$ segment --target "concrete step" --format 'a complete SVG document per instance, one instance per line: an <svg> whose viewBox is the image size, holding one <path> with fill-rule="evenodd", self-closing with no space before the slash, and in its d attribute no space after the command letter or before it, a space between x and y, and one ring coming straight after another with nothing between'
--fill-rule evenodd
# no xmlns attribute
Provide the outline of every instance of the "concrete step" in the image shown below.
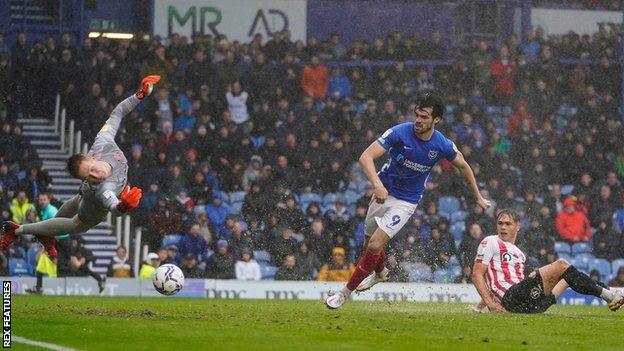
<svg viewBox="0 0 624 351"><path fill-rule="evenodd" d="M53 192L60 191L75 191L77 192L79 188L79 186L75 185L60 185L52 184L52 188Z"/></svg>
<svg viewBox="0 0 624 351"><path fill-rule="evenodd" d="M38 150L37 149L39 157L43 160L48 160L53 161L51 160L60 161L65 161L71 156L66 153L66 151L63 153L52 153L42 152Z"/></svg>
<svg viewBox="0 0 624 351"><path fill-rule="evenodd" d="M93 241L111 243L116 243L116 236L110 235L98 235L100 234L94 235L95 233L92 231L96 229L92 229L84 236L83 237L84 240L89 241Z"/></svg>
<svg viewBox="0 0 624 351"><path fill-rule="evenodd" d="M51 146L55 148L57 148L61 146L60 140L51 141L45 140L31 140L31 145L38 146Z"/></svg>
<svg viewBox="0 0 624 351"><path fill-rule="evenodd" d="M43 160L42 164L45 166L46 165L52 165L50 166L59 165L63 166L67 163L63 161L53 160Z"/></svg>
<svg viewBox="0 0 624 351"><path fill-rule="evenodd" d="M93 255L97 257L112 257L114 254L115 256L115 250L110 251L112 250L103 251L97 250L99 251L92 251Z"/></svg>
<svg viewBox="0 0 624 351"><path fill-rule="evenodd" d="M107 266L109 265L112 258L99 258L95 260L94 265L103 266Z"/></svg>
<svg viewBox="0 0 624 351"><path fill-rule="evenodd" d="M105 265L104 267L95 265L92 267L92 271L99 274L103 275L107 273L107 268Z"/></svg>
<svg viewBox="0 0 624 351"><path fill-rule="evenodd" d="M53 125L31 125L27 124L22 126L24 127L22 128L24 132L29 131L45 131L54 132L56 135L56 131Z"/></svg>
<svg viewBox="0 0 624 351"><path fill-rule="evenodd" d="M99 236L103 236L110 237L116 240L116 237L112 235L112 232L110 228L98 228L97 227L90 229L86 234L84 238L86 239L84 240L91 240L86 237L96 236L99 237Z"/></svg>
<svg viewBox="0 0 624 351"><path fill-rule="evenodd" d="M38 138L42 137L51 138L59 138L59 135L53 131L24 131L21 135L31 138Z"/></svg>
<svg viewBox="0 0 624 351"><path fill-rule="evenodd" d="M59 178L67 178L68 176L67 172L66 171L52 170L47 173L54 179Z"/></svg>
<svg viewBox="0 0 624 351"><path fill-rule="evenodd" d="M42 168L49 171L55 170L60 171L62 171L66 169L66 166L64 165L44 165L46 164L42 165Z"/></svg>
<svg viewBox="0 0 624 351"><path fill-rule="evenodd" d="M20 118L16 121L21 124L35 124L50 125L53 121L52 119L42 118Z"/></svg>
<svg viewBox="0 0 624 351"><path fill-rule="evenodd" d="M52 182L52 185L80 185L82 182L80 180L72 178L66 177L60 178L62 177L55 177Z"/></svg>
<svg viewBox="0 0 624 351"><path fill-rule="evenodd" d="M85 244L85 247L90 250L116 250L117 246L116 244L92 244L87 241Z"/></svg>
<svg viewBox="0 0 624 351"><path fill-rule="evenodd" d="M39 154L43 153L44 155L51 154L60 154L69 155L67 151L68 150L62 150L59 148L53 148L51 149L47 148L42 148L39 150L38 148L38 152Z"/></svg>

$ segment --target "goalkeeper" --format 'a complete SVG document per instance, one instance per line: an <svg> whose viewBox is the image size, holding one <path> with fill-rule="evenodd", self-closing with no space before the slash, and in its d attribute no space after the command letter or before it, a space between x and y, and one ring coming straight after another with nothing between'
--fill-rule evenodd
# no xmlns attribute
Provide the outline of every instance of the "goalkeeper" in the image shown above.
<svg viewBox="0 0 624 351"><path fill-rule="evenodd" d="M145 77L142 81L140 90L117 105L97 135L92 147L87 154L74 154L67 160L67 171L72 177L82 180L78 195L74 196L63 204L54 218L35 223L20 225L10 221L5 221L2 225L3 236L0 240L0 249L6 251L17 235L34 234L42 244L50 257L54 259L57 255L55 244L58 240L54 237L65 233L69 234L84 233L104 220L109 211L118 214L125 213L136 208L139 204L142 194L142 189L134 187L127 186L127 175L128 167L127 160L119 147L114 140L123 117L136 107L142 99L149 95L153 89L153 85L159 81L160 76L153 75Z"/></svg>

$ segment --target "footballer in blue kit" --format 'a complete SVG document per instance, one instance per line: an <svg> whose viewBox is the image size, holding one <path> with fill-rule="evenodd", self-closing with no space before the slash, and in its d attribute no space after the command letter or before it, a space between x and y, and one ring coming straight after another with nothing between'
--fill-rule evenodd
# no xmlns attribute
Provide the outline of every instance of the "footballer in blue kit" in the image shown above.
<svg viewBox="0 0 624 351"><path fill-rule="evenodd" d="M477 203L486 210L491 206L490 202L481 195L471 168L453 142L435 129L435 125L440 122L445 108L440 96L432 92L424 92L419 98L414 109L413 122L402 123L389 129L366 149L360 157L359 162L367 178L374 187L373 198L370 203L365 222L366 239L364 245L365 250L347 284L339 291L329 295L325 301L326 306L332 309L339 308L348 298L353 291L366 291L376 284L388 280L388 270L385 266L385 257L384 248L390 239L404 226L415 211L424 192L427 179L434 165L443 158L449 160L460 172L470 187ZM373 162L387 154L387 160L378 173Z"/></svg>

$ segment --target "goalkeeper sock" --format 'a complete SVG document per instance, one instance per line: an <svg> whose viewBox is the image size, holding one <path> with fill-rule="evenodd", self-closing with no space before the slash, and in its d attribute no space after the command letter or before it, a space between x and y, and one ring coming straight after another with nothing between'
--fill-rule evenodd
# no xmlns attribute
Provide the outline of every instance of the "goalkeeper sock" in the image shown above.
<svg viewBox="0 0 624 351"><path fill-rule="evenodd" d="M563 274L562 278L567 282L571 289L581 294L588 295L592 295L598 297L602 297L601 295L605 289L600 286L587 275L584 273L579 271L573 266L569 266Z"/></svg>

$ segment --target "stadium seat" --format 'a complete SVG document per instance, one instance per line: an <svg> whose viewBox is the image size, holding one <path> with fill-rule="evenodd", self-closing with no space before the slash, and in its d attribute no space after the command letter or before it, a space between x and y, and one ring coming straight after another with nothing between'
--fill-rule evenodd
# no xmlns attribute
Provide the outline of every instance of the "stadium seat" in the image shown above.
<svg viewBox="0 0 624 351"><path fill-rule="evenodd" d="M348 190L348 191L345 192L343 196L346 201L347 204L350 205L355 204L358 200L360 198L360 194L357 192Z"/></svg>
<svg viewBox="0 0 624 351"><path fill-rule="evenodd" d="M271 262L271 256L267 251L261 250L256 250L258 251L253 251L253 254L256 261L260 263L261 262Z"/></svg>
<svg viewBox="0 0 624 351"><path fill-rule="evenodd" d="M450 215L450 219L451 223L462 222L467 218L468 214L466 211L464 211L458 210L460 211L452 212Z"/></svg>
<svg viewBox="0 0 624 351"><path fill-rule="evenodd" d="M424 268L418 268L414 269L409 272L409 281L412 282L432 282L434 278L430 268L426 267L422 267Z"/></svg>
<svg viewBox="0 0 624 351"><path fill-rule="evenodd" d="M590 253L581 253L579 254L574 256L573 260L574 264L578 268L582 268L586 270L589 266L590 262L594 261L594 256Z"/></svg>
<svg viewBox="0 0 624 351"><path fill-rule="evenodd" d="M445 284L453 282L452 281L452 274L450 270L446 269L439 269L434 272L434 282L437 283L441 283Z"/></svg>
<svg viewBox="0 0 624 351"><path fill-rule="evenodd" d="M444 218L448 220L449 221L450 221L451 215L450 213L444 212L440 212L439 210L438 214L439 216Z"/></svg>
<svg viewBox="0 0 624 351"><path fill-rule="evenodd" d="M574 191L574 185L569 184L561 186L561 191L562 195L566 196L570 194Z"/></svg>
<svg viewBox="0 0 624 351"><path fill-rule="evenodd" d="M8 272L9 276L13 276L34 275L30 273L30 272L28 264L25 259L19 258L9 258L8 263Z"/></svg>
<svg viewBox="0 0 624 351"><path fill-rule="evenodd" d="M254 136L250 137L251 140L255 149L257 150L261 148L264 144L266 141L266 137L264 136Z"/></svg>
<svg viewBox="0 0 624 351"><path fill-rule="evenodd" d="M620 267L624 267L624 259L617 259L613 261L612 260L611 266L612 264L612 272L616 275Z"/></svg>
<svg viewBox="0 0 624 351"><path fill-rule="evenodd" d="M180 246L179 245L179 244L182 238L182 235L174 234L168 234L163 237L162 247L166 248L172 245Z"/></svg>
<svg viewBox="0 0 624 351"><path fill-rule="evenodd" d="M442 196L438 201L438 208L440 212L443 212L451 214L459 210L460 210L460 200L453 196Z"/></svg>
<svg viewBox="0 0 624 351"><path fill-rule="evenodd" d="M454 255L449 258L448 265L451 266L459 265L459 261L456 255Z"/></svg>
<svg viewBox="0 0 624 351"><path fill-rule="evenodd" d="M338 194L332 193L327 193L323 198L322 202L323 206L327 207L334 203L335 203L338 198Z"/></svg>
<svg viewBox="0 0 624 351"><path fill-rule="evenodd" d="M364 193L367 187L372 186L371 183L366 180L361 182L358 185L358 189L357 189L359 193Z"/></svg>
<svg viewBox="0 0 624 351"><path fill-rule="evenodd" d="M557 253L558 257L559 258L567 260L569 262L573 262L573 256L571 254L562 252L563 253Z"/></svg>
<svg viewBox="0 0 624 351"><path fill-rule="evenodd" d="M465 231L465 223L463 222L458 222L453 224L452 224L449 230L450 232L456 240L461 240Z"/></svg>
<svg viewBox="0 0 624 351"><path fill-rule="evenodd" d="M597 258L589 262L588 270L590 271L595 269L599 271L601 275L601 279L605 279L607 277L611 274L611 264L608 260L602 259Z"/></svg>
<svg viewBox="0 0 624 351"><path fill-rule="evenodd" d="M563 253L570 254L572 251L571 247L567 242L563 242L557 241L559 242L555 242L554 247L555 252L556 252L559 254Z"/></svg>
<svg viewBox="0 0 624 351"><path fill-rule="evenodd" d="M462 276L463 269L462 268L460 265L452 265L454 266L450 266L449 268L451 272L452 281L454 281L460 277Z"/></svg>
<svg viewBox="0 0 624 351"><path fill-rule="evenodd" d="M614 230L619 233L622 234L624 231L624 209L620 209L616 211L615 211L612 218L613 226Z"/></svg>
<svg viewBox="0 0 624 351"><path fill-rule="evenodd" d="M229 204L230 214L235 216L240 215L243 204L243 202L235 202Z"/></svg>
<svg viewBox="0 0 624 351"><path fill-rule="evenodd" d="M591 252L591 248L589 244L584 242L577 242L572 245L572 254L575 256L582 253L587 253Z"/></svg>
<svg viewBox="0 0 624 351"><path fill-rule="evenodd" d="M277 267L269 265L260 265L260 269L262 278L264 280L273 280L275 276L278 269Z"/></svg>
<svg viewBox="0 0 624 351"><path fill-rule="evenodd" d="M229 203L243 202L245 198L246 194L244 191L240 191L236 192L231 192L229 195Z"/></svg>
<svg viewBox="0 0 624 351"><path fill-rule="evenodd" d="M300 203L302 204L306 204L306 205L312 202L316 202L321 203L323 199L321 195L316 193L309 192L307 193L302 193L300 196Z"/></svg>

